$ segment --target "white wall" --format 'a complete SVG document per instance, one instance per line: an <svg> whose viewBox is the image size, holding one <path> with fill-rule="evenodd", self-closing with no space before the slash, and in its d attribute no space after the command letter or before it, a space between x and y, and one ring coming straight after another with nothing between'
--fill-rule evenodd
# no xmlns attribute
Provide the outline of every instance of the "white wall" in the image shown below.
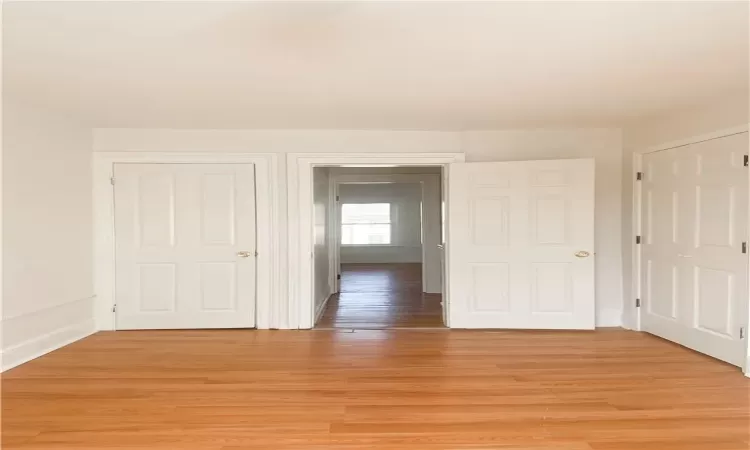
<svg viewBox="0 0 750 450"><path fill-rule="evenodd" d="M461 133L429 131L382 131L360 130L182 130L160 129L113 129L93 129L94 151L208 151L231 152L293 153L318 152L396 152L454 152L461 150Z"/></svg>
<svg viewBox="0 0 750 450"><path fill-rule="evenodd" d="M314 236L314 297L316 316L316 323L324 310L326 302L332 291L329 272L330 260L329 250L331 230L331 223L329 222L330 212L332 206L329 201L330 195L330 168L316 167L313 171L313 194Z"/></svg>
<svg viewBox="0 0 750 450"><path fill-rule="evenodd" d="M494 161L512 161L544 159L593 157L595 161L595 194L596 308L596 326L620 326L622 313L621 232L621 134L619 130L607 129L570 129L566 130L523 130L467 132L463 138L467 162Z"/></svg>
<svg viewBox="0 0 750 450"><path fill-rule="evenodd" d="M392 184L343 184L339 186L340 203L390 203L392 216L391 245L375 246L342 245L340 249L341 263L421 263L422 257L420 205L422 198L421 185L417 183L394 183Z"/></svg>
<svg viewBox="0 0 750 450"><path fill-rule="evenodd" d="M636 328L635 294L632 287L634 275L632 270L633 258L632 245L635 234L633 227L633 191L634 171L633 167L634 153L641 153L653 147L670 144L723 130L747 125L750 121L749 104L747 94L741 94L717 99L712 102L657 116L639 120L630 124L623 130L622 191L622 219L623 297L625 301L623 324L629 328Z"/></svg>
<svg viewBox="0 0 750 450"><path fill-rule="evenodd" d="M34 110L5 102L3 118L3 216L3 303L2 318L3 340L3 369L11 367L92 333L94 329L93 312L91 155L91 130L68 121L59 115Z"/></svg>
<svg viewBox="0 0 750 450"><path fill-rule="evenodd" d="M385 153L412 152L459 152L461 148L461 138L460 133L423 131L296 130L178 130L156 129L93 129L93 152L125 151L132 152L182 152L186 151L228 153L275 153L280 156L277 171L279 181L278 190L278 215L280 240L276 243L281 258L274 290L280 299L288 299L288 281L286 277L288 265L288 242L286 238L288 231L287 206L286 153L319 152L381 152ZM269 314L271 328L290 328L290 313L288 301L281 301L274 304Z"/></svg>
<svg viewBox="0 0 750 450"><path fill-rule="evenodd" d="M596 220L597 272L597 326L614 326L620 324L622 307L621 209L622 144L620 131L616 129L515 130L499 131L438 132L424 131L266 130L172 130L150 129L95 129L93 133L94 151L143 151L166 152L173 151L286 153L291 152L369 152L388 153L411 152L465 152L467 162L588 157L595 157L597 174ZM280 236L286 236L286 164L279 165L279 186ZM287 302L280 302L270 316L275 328L289 328L289 311ZM287 298L287 279L281 279L277 288L281 298ZM287 241L283 238L278 247L283 255L287 254ZM286 274L286 260L280 272Z"/></svg>

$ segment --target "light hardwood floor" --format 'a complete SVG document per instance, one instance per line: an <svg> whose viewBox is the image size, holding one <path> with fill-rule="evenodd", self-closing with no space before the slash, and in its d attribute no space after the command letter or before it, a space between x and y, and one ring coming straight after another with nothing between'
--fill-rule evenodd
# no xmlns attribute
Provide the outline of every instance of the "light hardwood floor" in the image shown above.
<svg viewBox="0 0 750 450"><path fill-rule="evenodd" d="M291 449L335 450L364 449L642 450L747 450L750 430L750 382L739 370L649 335L623 331L569 332L510 332L418 330L322 331L216 331L102 332L5 373L2 382L2 438L4 450L97 449L204 450Z"/></svg>
<svg viewBox="0 0 750 450"><path fill-rule="evenodd" d="M443 327L441 300L441 294L426 294L422 292L422 264L343 264L340 293L332 296L323 315L316 325L319 328L375 329L382 328L438 328Z"/></svg>

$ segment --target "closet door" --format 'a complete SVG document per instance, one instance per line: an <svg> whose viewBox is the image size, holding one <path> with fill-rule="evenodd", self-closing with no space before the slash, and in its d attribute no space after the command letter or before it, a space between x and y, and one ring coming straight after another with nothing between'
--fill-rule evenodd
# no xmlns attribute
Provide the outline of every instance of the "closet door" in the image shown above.
<svg viewBox="0 0 750 450"><path fill-rule="evenodd" d="M744 248L747 237L748 176L743 161L748 145L748 134L744 133L644 155L642 247L642 322L644 330L735 365L742 365L745 357L744 333L747 317L747 255Z"/></svg>
<svg viewBox="0 0 750 450"><path fill-rule="evenodd" d="M241 328L255 326L255 218L254 169L252 164L115 164L116 295L116 325L118 329Z"/></svg>

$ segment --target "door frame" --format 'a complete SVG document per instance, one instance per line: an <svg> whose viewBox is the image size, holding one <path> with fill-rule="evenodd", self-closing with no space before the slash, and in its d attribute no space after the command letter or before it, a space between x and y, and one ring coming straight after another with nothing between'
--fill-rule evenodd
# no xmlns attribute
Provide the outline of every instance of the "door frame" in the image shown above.
<svg viewBox="0 0 750 450"><path fill-rule="evenodd" d="M277 327L271 319L279 316L271 311L279 306L278 291L280 268L278 255L279 249L278 188L278 158L276 154L255 153L139 152L100 152L93 154L92 166L94 254L93 258L94 288L96 293L94 314L97 330L116 330L115 310L116 256L115 252L114 199L114 165L131 163L148 164L253 164L255 169L256 223L257 254L256 267L255 324L258 329Z"/></svg>
<svg viewBox="0 0 750 450"><path fill-rule="evenodd" d="M289 323L291 328L308 329L313 328L315 318L313 276L314 237L313 232L313 168L317 166L356 166L387 167L410 166L442 166L444 185L447 177L449 163L464 162L465 157L464 153L380 153L376 155L365 153L287 153L288 235L288 263ZM445 257L447 262L450 254L449 236L446 229ZM448 297L444 295L444 306L448 305Z"/></svg>
<svg viewBox="0 0 750 450"><path fill-rule="evenodd" d="M335 199L339 194L339 186L347 184L368 184L377 183L400 184L416 184L420 186L422 204L424 205L426 199L425 186L430 185L439 187L441 174L362 174L352 175L344 174L331 176L331 192L334 198L335 210L331 217L332 221L330 245L328 249L331 261L330 285L335 293L339 289L336 275L341 273L340 251L341 247L340 240L341 221L340 212L340 203L335 201ZM422 291L426 293L427 283L427 272L424 267L429 255L428 245L423 241L421 246L422 264ZM434 224L429 221L425 221L423 216L420 225L420 231L424 237L429 227L437 227L434 231L438 231L438 242L439 240L440 223Z"/></svg>
<svg viewBox="0 0 750 450"><path fill-rule="evenodd" d="M633 230L631 238L632 272L631 288L635 299L641 299L643 282L641 270L641 246L636 241L637 236L641 236L642 226L641 208L643 200L641 183L638 182L637 177L638 172L642 172L644 155L686 146L693 144L749 132L750 124L717 130L713 132L694 136L679 140L634 150L632 157L632 165L633 169L631 174L633 198L632 223ZM624 314L632 314L635 320L633 330L642 331L642 308L636 306L634 299L625 299L626 303ZM750 340L746 335L745 339L746 351L745 363L742 368L745 375L750 378ZM746 328L750 328L750 314L746 321ZM748 254L748 272L750 276L750 254ZM748 180L748 191L750 194L750 174ZM750 208L748 208L748 223L750 223ZM750 302L750 296L746 301Z"/></svg>

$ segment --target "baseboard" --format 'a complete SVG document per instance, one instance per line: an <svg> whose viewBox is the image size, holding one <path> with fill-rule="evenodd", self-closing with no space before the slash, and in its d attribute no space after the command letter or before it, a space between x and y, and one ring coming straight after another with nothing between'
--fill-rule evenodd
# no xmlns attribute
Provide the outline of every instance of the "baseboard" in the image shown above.
<svg viewBox="0 0 750 450"><path fill-rule="evenodd" d="M623 325L622 316L622 310L618 309L601 309L596 311L596 319L595 323L597 328L604 327L620 327Z"/></svg>
<svg viewBox="0 0 750 450"><path fill-rule="evenodd" d="M637 317L635 317L634 313L630 311L623 311L621 320L622 322L622 328L633 331L637 331Z"/></svg>
<svg viewBox="0 0 750 450"><path fill-rule="evenodd" d="M317 309L315 315L315 319L313 323L313 326L315 326L324 313L326 309L328 303L333 294L329 294L326 298Z"/></svg>
<svg viewBox="0 0 750 450"><path fill-rule="evenodd" d="M95 320L91 318L70 326L64 327L9 348L3 350L0 356L1 364L0 368L3 372L13 368L77 341L93 334L96 332Z"/></svg>

